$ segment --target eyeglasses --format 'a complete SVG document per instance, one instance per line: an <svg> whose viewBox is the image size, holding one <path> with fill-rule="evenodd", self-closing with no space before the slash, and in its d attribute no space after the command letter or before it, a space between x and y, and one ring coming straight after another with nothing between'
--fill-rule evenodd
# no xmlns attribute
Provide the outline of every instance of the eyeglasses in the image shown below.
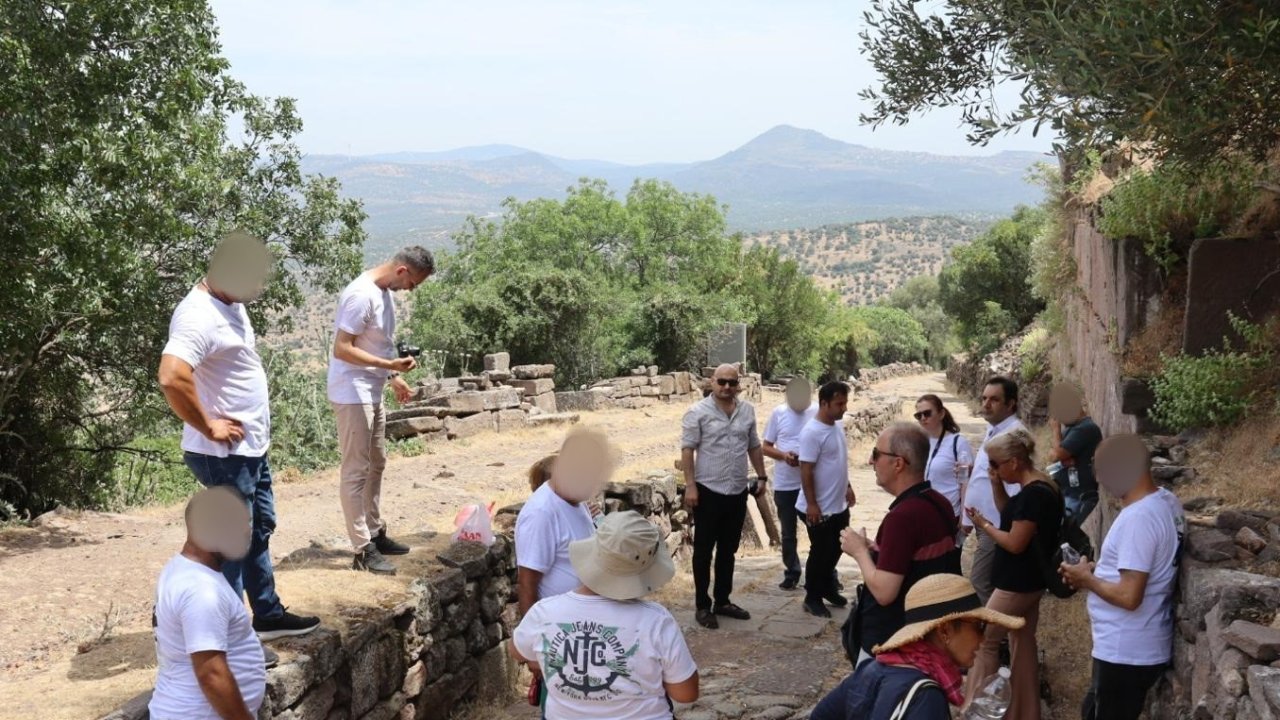
<svg viewBox="0 0 1280 720"><path fill-rule="evenodd" d="M718 385L723 386L736 387L740 384L738 379L719 378L716 381Z"/></svg>
<svg viewBox="0 0 1280 720"><path fill-rule="evenodd" d="M873 448L871 455L871 460L873 463L878 461L881 456L887 456L903 458L905 463L909 464L902 455L879 450L878 448Z"/></svg>
<svg viewBox="0 0 1280 720"><path fill-rule="evenodd" d="M931 409L925 410L914 413L913 417L916 421L920 421L924 419L928 419L932 417L935 412Z"/></svg>

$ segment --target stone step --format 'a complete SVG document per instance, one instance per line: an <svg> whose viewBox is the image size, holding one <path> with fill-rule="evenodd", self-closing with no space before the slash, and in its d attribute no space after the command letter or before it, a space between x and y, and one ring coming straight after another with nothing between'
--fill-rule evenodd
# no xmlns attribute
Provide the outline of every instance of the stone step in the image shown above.
<svg viewBox="0 0 1280 720"><path fill-rule="evenodd" d="M534 427L563 424L573 424L579 422L580 418L578 413L549 413L529 417L529 426Z"/></svg>

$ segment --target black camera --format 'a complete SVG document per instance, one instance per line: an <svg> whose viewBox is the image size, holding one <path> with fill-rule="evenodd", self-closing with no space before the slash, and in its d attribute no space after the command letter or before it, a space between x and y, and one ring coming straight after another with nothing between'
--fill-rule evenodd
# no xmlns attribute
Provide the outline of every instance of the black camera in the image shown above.
<svg viewBox="0 0 1280 720"><path fill-rule="evenodd" d="M409 345L403 342L399 342L396 347L399 358L416 357L420 355L422 351L420 347L412 345Z"/></svg>

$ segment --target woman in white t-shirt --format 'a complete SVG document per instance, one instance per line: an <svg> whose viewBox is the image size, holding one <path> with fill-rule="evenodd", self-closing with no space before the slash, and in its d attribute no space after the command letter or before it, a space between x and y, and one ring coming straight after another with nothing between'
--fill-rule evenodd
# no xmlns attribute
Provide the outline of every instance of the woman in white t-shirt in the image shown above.
<svg viewBox="0 0 1280 720"><path fill-rule="evenodd" d="M930 438L930 451L925 474L933 489L951 501L956 518L961 518L961 502L964 486L971 468L973 456L970 444L960 432L958 425L939 397L933 394L927 394L920 397L916 404L916 411L913 416Z"/></svg>
<svg viewBox="0 0 1280 720"><path fill-rule="evenodd" d="M537 662L546 681L546 720L574 720L580 718L609 718L617 720L672 720L674 702L690 703L698 699L698 670L676 621L662 605L640 599L670 581L676 571L660 531L634 511L607 514L594 537L570 544L571 563L583 582L573 591L537 602L513 632L512 655L522 663Z"/></svg>

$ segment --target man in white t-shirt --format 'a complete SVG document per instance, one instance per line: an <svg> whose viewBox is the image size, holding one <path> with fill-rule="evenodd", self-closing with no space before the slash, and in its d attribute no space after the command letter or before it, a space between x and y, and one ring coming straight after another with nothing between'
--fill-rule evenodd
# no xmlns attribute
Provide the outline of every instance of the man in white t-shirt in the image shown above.
<svg viewBox="0 0 1280 720"><path fill-rule="evenodd" d="M546 680L545 717L566 720L625 717L630 720L670 720L673 716L672 702L690 703L698 699L700 676L677 622L661 604L641 600L673 578L675 569L660 531L637 513L629 511L606 515L595 537L574 542L569 549L572 565L582 583L570 591L537 602L512 633L511 653L518 661L537 664Z"/></svg>
<svg viewBox="0 0 1280 720"><path fill-rule="evenodd" d="M997 376L989 379L983 389L981 400L981 413L989 427L973 463L972 472L964 491L963 504L965 508L976 508L982 515L998 525L1000 514L993 497L989 475L990 462L986 452L986 445L995 436L1023 427L1016 414L1018 409L1018 385L1007 378ZM989 534L981 532L971 541L975 544L970 579L979 597L986 604L994 590L992 573L995 551L995 545ZM973 524L968 512L962 512L961 529L967 534L972 534ZM1021 490L1021 485L1005 483L1005 490L1011 498Z"/></svg>
<svg viewBox="0 0 1280 720"><path fill-rule="evenodd" d="M214 487L199 491L186 506L187 538L182 550L164 566L158 581L153 622L157 653L157 680L148 708L152 720L254 720L264 698L266 679L263 649L242 600L221 575L223 563L241 558L249 551L253 534L248 508L239 494L229 487Z"/></svg>
<svg viewBox="0 0 1280 720"><path fill-rule="evenodd" d="M849 387L843 382L829 382L820 388L817 414L804 427L801 433L799 455L802 490L796 501L796 511L805 517L810 546L805 572L805 599L803 605L805 612L821 617L831 617L823 601L837 607L844 607L847 603L833 584L833 574L841 553L840 534L849 524L849 508L856 500L849 479L847 442L841 420L847 409Z"/></svg>
<svg viewBox="0 0 1280 720"><path fill-rule="evenodd" d="M769 416L762 439L762 451L765 456L774 459L774 499L778 514L784 575L780 588L790 590L797 587L802 574L802 567L797 551L797 513L795 507L801 488L798 451L800 435L803 428L817 414L817 407L812 400L811 386L806 378L795 378L786 385L786 402L777 406Z"/></svg>
<svg viewBox="0 0 1280 720"><path fill-rule="evenodd" d="M276 526L272 478L267 459L271 426L266 373L256 349L256 338L244 305L260 296L271 267L271 256L261 241L241 233L231 233L215 249L206 278L193 288L174 310L159 367L159 383L172 410L184 423L182 443L184 462L203 486L230 486L240 493L251 513L254 539L244 559L226 560L220 568L237 595L246 590L254 616L253 626L263 640L308 633L319 626L319 618L287 613L276 592L268 542Z"/></svg>
<svg viewBox="0 0 1280 720"><path fill-rule="evenodd" d="M1085 561L1075 565L1062 564L1059 571L1070 585L1089 592L1087 603L1093 635L1093 671L1091 687L1085 701L1084 716L1087 720L1136 720L1142 712L1149 689L1158 681L1172 657L1174 633L1173 598L1185 521L1180 502L1169 491L1158 487L1150 475L1150 453L1139 436L1120 435L1105 439L1094 454L1094 473L1099 484L1110 494L1120 499L1123 507L1105 538L1097 564Z"/></svg>
<svg viewBox="0 0 1280 720"><path fill-rule="evenodd" d="M396 321L392 291L414 289L434 273L434 260L430 252L419 246L403 248L391 259L363 273L343 290L337 304L334 341L327 377L328 396L335 413L341 457L340 478L340 499L347 531L355 553L353 568L380 574L395 575L396 569L384 556L406 554L410 548L389 538L381 516L380 497L382 477L386 462L385 418L383 391L388 379L399 403L407 402L412 390L399 374L416 368L414 356L399 357L395 339Z"/></svg>

